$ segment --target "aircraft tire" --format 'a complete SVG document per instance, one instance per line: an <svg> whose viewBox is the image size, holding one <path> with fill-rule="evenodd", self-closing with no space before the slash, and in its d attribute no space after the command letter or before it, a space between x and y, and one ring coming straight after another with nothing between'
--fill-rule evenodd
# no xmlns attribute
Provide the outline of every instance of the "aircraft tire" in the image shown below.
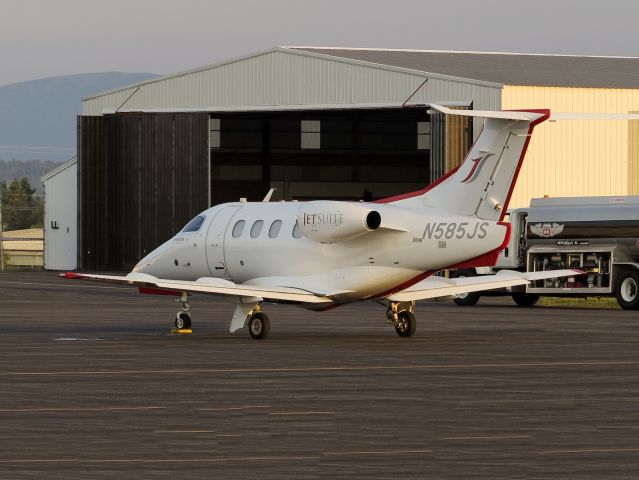
<svg viewBox="0 0 639 480"><path fill-rule="evenodd" d="M618 304L624 309L633 310L639 309L639 271L629 268L624 268L617 277L615 293Z"/></svg>
<svg viewBox="0 0 639 480"><path fill-rule="evenodd" d="M481 296L480 293L474 292L460 294L452 300L459 306L473 306L478 303ZM465 269L463 270L458 270L453 274L453 278L471 277L476 275L475 270Z"/></svg>
<svg viewBox="0 0 639 480"><path fill-rule="evenodd" d="M410 337L414 335L416 330L416 321L415 316L410 312L405 310L398 313L398 319L399 323L395 326L396 332L400 337Z"/></svg>
<svg viewBox="0 0 639 480"><path fill-rule="evenodd" d="M251 317L248 324L249 333L253 339L258 340L268 337L270 330L270 321L268 316L262 312L258 312Z"/></svg>
<svg viewBox="0 0 639 480"><path fill-rule="evenodd" d="M190 329L191 327L191 317L189 312L188 312L181 311L177 313L175 323L175 327L178 329Z"/></svg>
<svg viewBox="0 0 639 480"><path fill-rule="evenodd" d="M515 303L519 306L524 307L531 307L535 305L539 300L540 296L536 294L529 294L522 292L517 292L512 294L512 298Z"/></svg>

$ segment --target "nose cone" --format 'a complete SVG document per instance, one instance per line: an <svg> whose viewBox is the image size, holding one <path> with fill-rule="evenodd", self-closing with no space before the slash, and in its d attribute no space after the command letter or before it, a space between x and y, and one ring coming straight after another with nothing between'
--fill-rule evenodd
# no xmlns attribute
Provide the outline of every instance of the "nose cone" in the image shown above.
<svg viewBox="0 0 639 480"><path fill-rule="evenodd" d="M137 265L133 268L132 272L145 273L159 277L166 276L170 268L171 262L173 262L172 256L172 240L169 240L154 250L139 261Z"/></svg>
<svg viewBox="0 0 639 480"><path fill-rule="evenodd" d="M181 234L161 245L146 256L133 268L132 273L143 273L160 278L176 280L191 280L210 275L205 253L205 242L193 235L187 236Z"/></svg>

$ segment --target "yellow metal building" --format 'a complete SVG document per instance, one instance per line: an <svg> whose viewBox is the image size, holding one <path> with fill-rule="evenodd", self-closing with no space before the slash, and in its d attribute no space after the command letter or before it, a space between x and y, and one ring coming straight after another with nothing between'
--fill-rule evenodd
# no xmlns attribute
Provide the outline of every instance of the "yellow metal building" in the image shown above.
<svg viewBox="0 0 639 480"><path fill-rule="evenodd" d="M543 123L535 130L511 203L512 207L527 206L530 198L545 196L639 195L639 120L566 120ZM529 108L533 106L542 106L554 112L569 112L632 113L639 112L639 89L601 88L578 88L505 85L502 94L502 109Z"/></svg>
<svg viewBox="0 0 639 480"><path fill-rule="evenodd" d="M2 257L5 268L14 269L40 269L43 265L43 228L21 230L5 231L0 239L2 252Z"/></svg>

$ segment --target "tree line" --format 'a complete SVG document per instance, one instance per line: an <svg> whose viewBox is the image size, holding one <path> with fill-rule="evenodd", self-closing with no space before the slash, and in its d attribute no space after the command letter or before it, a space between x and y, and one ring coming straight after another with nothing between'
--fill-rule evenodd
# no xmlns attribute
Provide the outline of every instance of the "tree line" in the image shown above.
<svg viewBox="0 0 639 480"><path fill-rule="evenodd" d="M12 180L27 177L32 188L39 192L43 190L39 179L46 174L61 165L64 162L60 162L37 160L22 161L16 160L0 160L0 182L6 182L8 185Z"/></svg>
<svg viewBox="0 0 639 480"><path fill-rule="evenodd" d="M21 180L15 179L9 183L5 182L0 182L0 204L2 219L2 230L7 231L34 228L42 228L43 224L44 210L44 198L40 195L36 195L36 190L32 188L27 177L23 177Z"/></svg>

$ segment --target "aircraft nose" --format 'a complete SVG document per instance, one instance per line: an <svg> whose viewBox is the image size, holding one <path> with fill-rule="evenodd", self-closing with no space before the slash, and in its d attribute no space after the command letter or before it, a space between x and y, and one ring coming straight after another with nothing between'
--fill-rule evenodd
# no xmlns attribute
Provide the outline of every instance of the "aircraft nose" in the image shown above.
<svg viewBox="0 0 639 480"><path fill-rule="evenodd" d="M158 247L140 260L131 271L135 272L152 274L159 268L161 268L161 264L165 263L167 256L171 250L171 241L168 241Z"/></svg>

